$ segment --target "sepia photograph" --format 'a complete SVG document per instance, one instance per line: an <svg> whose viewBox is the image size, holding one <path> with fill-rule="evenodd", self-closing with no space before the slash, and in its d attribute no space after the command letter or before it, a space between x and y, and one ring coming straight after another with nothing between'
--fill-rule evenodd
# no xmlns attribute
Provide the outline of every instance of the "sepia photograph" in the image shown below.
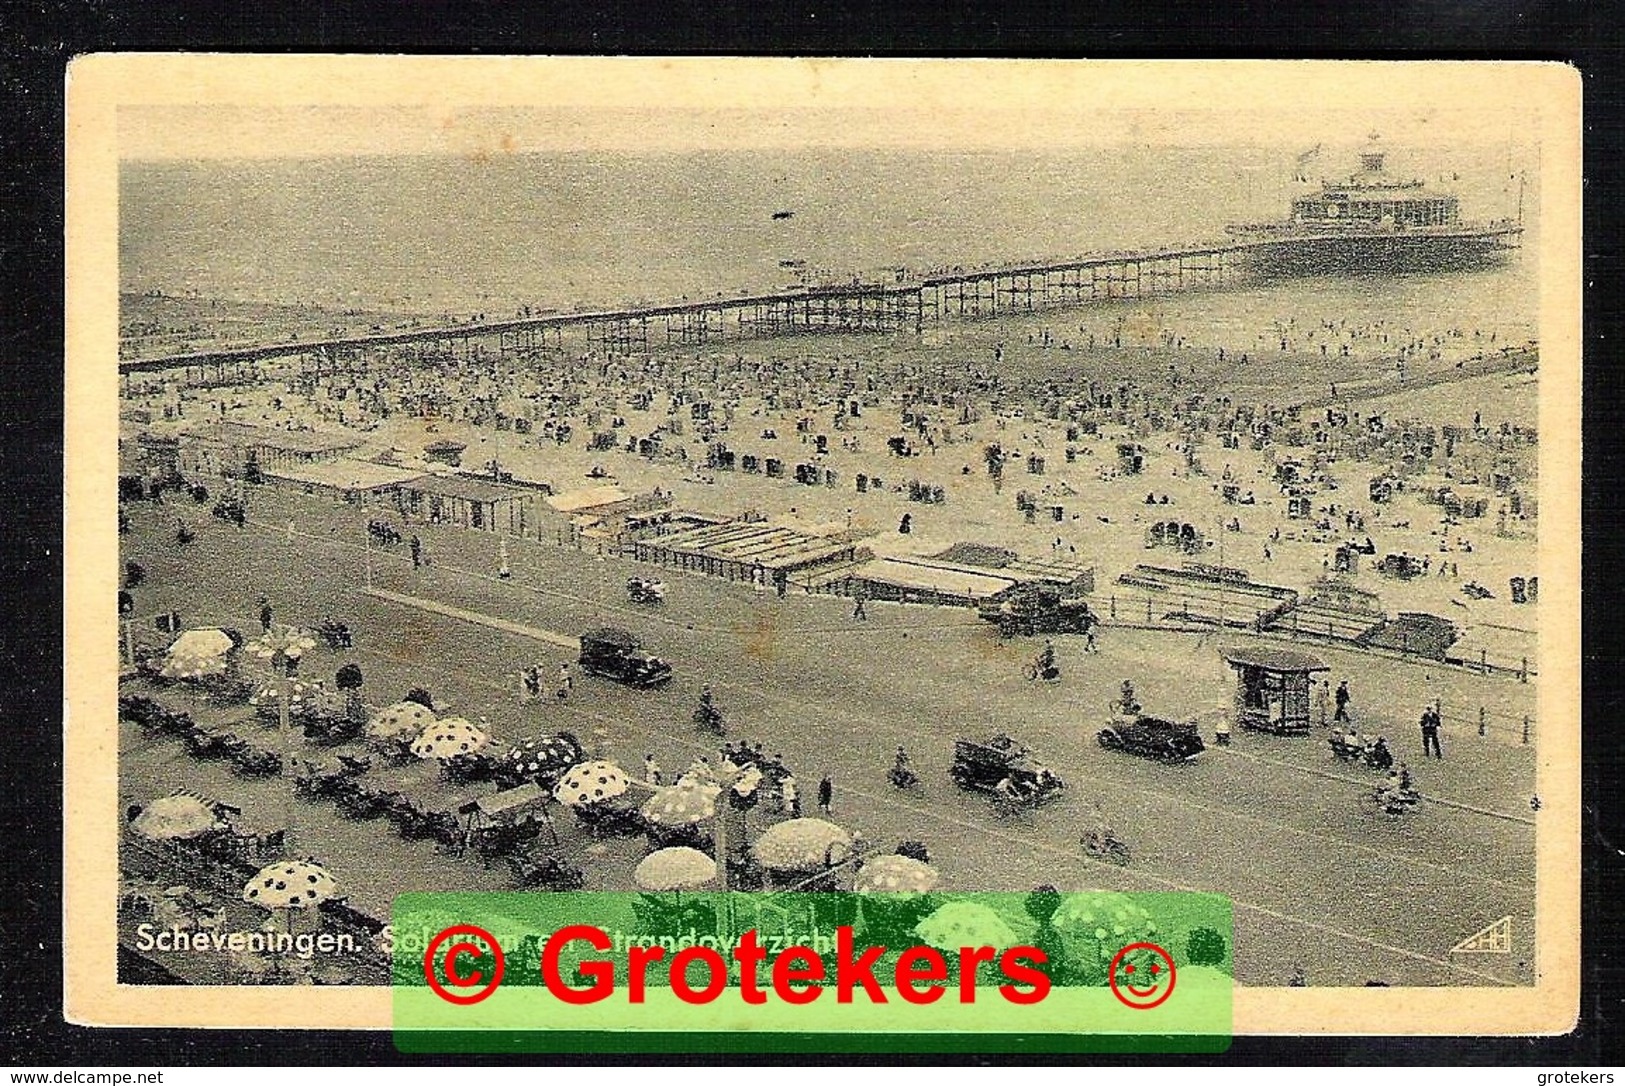
<svg viewBox="0 0 1625 1086"><path fill-rule="evenodd" d="M397 894L616 891L681 910L685 891L747 891L788 919L808 892L909 893L922 930L957 909L1058 947L1053 967L1082 984L1096 962L1044 901L1105 894L1117 939L1148 938L1234 984L1236 1031L1556 1032L1578 1007L1578 79L1530 64L1189 64L90 57L70 95L69 971L92 1021L387 1026ZM1227 897L1231 930L1162 923L1135 903L1147 891Z"/></svg>

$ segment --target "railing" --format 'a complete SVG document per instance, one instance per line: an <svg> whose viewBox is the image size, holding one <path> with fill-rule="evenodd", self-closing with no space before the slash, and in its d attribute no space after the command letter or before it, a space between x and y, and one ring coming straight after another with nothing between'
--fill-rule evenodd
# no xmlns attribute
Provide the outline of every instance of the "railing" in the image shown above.
<svg viewBox="0 0 1625 1086"><path fill-rule="evenodd" d="M1360 633L1383 621L1382 616L1371 616L1370 621L1359 626L1359 616L1349 615L1347 624L1330 618L1301 621L1299 609L1287 608L1273 621L1261 624L1256 617L1247 613L1238 594L1227 598L1223 626L1248 630L1260 637L1311 643L1337 642L1338 647L1370 655L1434 665L1487 675L1500 675L1515 678L1522 684L1539 673L1534 662L1525 654L1496 655L1482 648L1470 660L1438 659L1403 649L1369 645L1356 640L1355 625ZM1149 592L1114 592L1101 604L1097 598L1095 608L1105 626L1183 631L1212 629L1220 621L1212 597L1153 591Z"/></svg>

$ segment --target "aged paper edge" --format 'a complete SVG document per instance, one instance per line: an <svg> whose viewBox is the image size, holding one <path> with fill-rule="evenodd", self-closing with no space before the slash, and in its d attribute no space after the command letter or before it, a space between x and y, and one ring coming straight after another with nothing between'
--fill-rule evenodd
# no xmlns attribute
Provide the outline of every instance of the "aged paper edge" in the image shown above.
<svg viewBox="0 0 1625 1086"><path fill-rule="evenodd" d="M654 101L685 108L780 108L882 102L904 94L922 108L963 98L983 102L1087 101L1093 109L1245 113L1291 102L1334 101L1341 110L1471 102L1477 110L1536 110L1540 151L1541 561L1538 792L1544 799L1537 848L1537 984L1503 988L1238 988L1235 1003L1236 1034L1553 1034L1573 1029L1579 1011L1580 739L1579 603L1581 342L1581 80L1578 71L1560 64L1523 62L1125 62L385 57L104 54L78 58L68 68L66 145L67 257L65 564L64 1006L67 1020L90 1025L388 1029L389 989L303 988L295 1001L280 987L166 987L161 990L116 984L117 812L116 619L110 603L117 591L116 490L118 246L118 109L121 105L406 106L434 109L585 104L638 108Z"/></svg>

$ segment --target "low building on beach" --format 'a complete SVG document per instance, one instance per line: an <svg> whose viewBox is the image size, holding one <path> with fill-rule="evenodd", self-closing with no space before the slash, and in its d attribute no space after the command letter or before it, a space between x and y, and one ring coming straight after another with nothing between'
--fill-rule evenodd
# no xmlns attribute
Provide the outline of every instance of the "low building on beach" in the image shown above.
<svg viewBox="0 0 1625 1086"><path fill-rule="evenodd" d="M422 469L347 458L337 460L285 465L262 469L262 475L266 484L353 503L388 500L403 486L423 477Z"/></svg>
<svg viewBox="0 0 1625 1086"><path fill-rule="evenodd" d="M661 523L663 515L671 513L672 496L660 490L636 494L629 493L613 483L550 494L544 501L551 511L568 519L574 531L584 537L600 539L621 539L629 533L646 530L649 526Z"/></svg>
<svg viewBox="0 0 1625 1086"><path fill-rule="evenodd" d="M394 487L395 503L402 515L434 523L522 536L539 520L536 505L539 491L489 480L459 475L419 475Z"/></svg>
<svg viewBox="0 0 1625 1086"><path fill-rule="evenodd" d="M734 520L702 525L633 540L627 548L637 560L736 580L803 584L813 572L828 567L846 567L871 556L845 533L825 536L763 521Z"/></svg>
<svg viewBox="0 0 1625 1086"><path fill-rule="evenodd" d="M236 462L240 469L250 462L257 464L260 470L336 460L360 448L367 442L356 434L311 430L287 430L233 422L220 422L211 435L201 432L195 436L201 442L212 440L229 454L221 463Z"/></svg>
<svg viewBox="0 0 1625 1086"><path fill-rule="evenodd" d="M808 584L811 590L881 601L971 607L1019 583L1015 577L988 570L977 570L955 567L933 561L893 557L881 557L815 576Z"/></svg>

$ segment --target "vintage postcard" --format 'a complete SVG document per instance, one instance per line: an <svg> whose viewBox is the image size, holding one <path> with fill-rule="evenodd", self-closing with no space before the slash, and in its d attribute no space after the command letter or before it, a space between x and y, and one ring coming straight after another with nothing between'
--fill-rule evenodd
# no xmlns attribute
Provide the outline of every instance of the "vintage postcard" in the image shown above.
<svg viewBox="0 0 1625 1086"><path fill-rule="evenodd" d="M711 967L718 992L752 984L740 949L829 923L828 954L887 942L871 993L998 983L1000 993L848 1020L807 971L758 1011L609 1006L569 1011L600 964L586 958L524 995L576 1030L651 1031L675 1050L711 1030L983 1036L1143 1031L1162 977L1168 1014L1213 994L1205 1033L1564 1033L1578 1012L1580 106L1577 72L1531 63L1123 63L101 55L69 69L66 995L69 1018L93 1024L333 1027L457 1032L469 959L501 960L491 946L453 947L440 981L415 964L460 925L505 943L507 976L548 976L547 926L602 906L617 951L676 931L668 995ZM504 991L478 1029L512 1028L521 996Z"/></svg>

